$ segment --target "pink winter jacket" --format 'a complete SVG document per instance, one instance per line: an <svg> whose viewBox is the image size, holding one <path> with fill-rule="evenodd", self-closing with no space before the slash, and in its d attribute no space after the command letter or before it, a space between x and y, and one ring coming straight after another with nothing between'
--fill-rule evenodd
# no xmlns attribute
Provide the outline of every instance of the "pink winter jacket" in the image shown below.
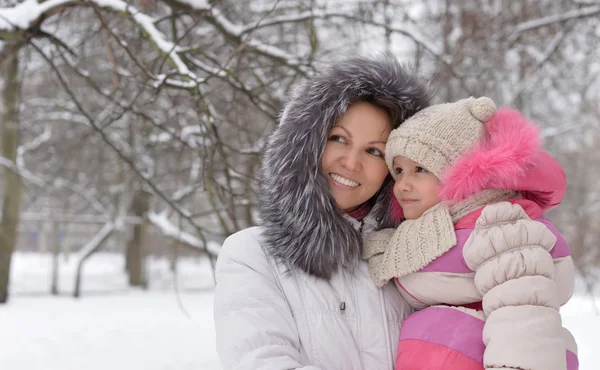
<svg viewBox="0 0 600 370"><path fill-rule="evenodd" d="M407 318L401 328L397 357L397 370L478 370L484 369L557 370L576 370L578 366L576 345L572 335L562 327L559 309L572 295L574 283L574 268L567 243L557 230L542 214L562 202L566 187L566 178L561 165L542 149L539 132L520 112L502 107L485 127L486 136L444 172L440 190L441 203L424 213L420 219L401 224L398 229L386 229L370 234L362 256L369 261L369 271L377 286L395 278L402 295L419 311ZM478 210L455 222L450 215L436 217L445 213L444 205L465 203L495 189L499 194L505 190L517 191L523 199L506 202L479 199L468 207L481 203ZM401 209L397 201L390 210L394 218L401 221ZM426 229L433 224L435 230Z"/></svg>
<svg viewBox="0 0 600 370"><path fill-rule="evenodd" d="M396 278L396 284L407 301L419 311L408 317L402 326L397 357L397 370L454 369L466 370L477 369L578 370L577 349L573 336L562 325L558 308L567 302L573 293L574 281L574 268L569 248L564 238L542 213L542 209L534 202L522 199L515 199L485 207L468 215L455 224L457 244L448 251L415 273ZM540 221L532 224L531 219Z"/></svg>

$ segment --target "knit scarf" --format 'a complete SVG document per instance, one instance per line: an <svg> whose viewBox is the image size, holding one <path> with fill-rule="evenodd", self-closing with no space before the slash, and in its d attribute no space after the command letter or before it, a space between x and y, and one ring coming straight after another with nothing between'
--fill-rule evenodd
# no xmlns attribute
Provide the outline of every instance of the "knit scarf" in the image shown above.
<svg viewBox="0 0 600 370"><path fill-rule="evenodd" d="M456 234L454 228L454 224L469 213L487 205L505 201L516 196L516 192L507 190L489 189L482 192L457 204L451 205L439 203L429 209L419 219L403 221L397 229L386 229L369 234L366 239L363 254L363 258L368 260L370 274L378 287L382 286L389 280L395 277L401 277L418 271L445 253L457 244Z"/></svg>

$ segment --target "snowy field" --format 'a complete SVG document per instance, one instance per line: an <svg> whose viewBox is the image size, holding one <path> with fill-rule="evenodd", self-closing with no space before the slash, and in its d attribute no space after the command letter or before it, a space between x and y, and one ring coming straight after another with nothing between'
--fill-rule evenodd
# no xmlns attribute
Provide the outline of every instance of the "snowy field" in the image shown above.
<svg viewBox="0 0 600 370"><path fill-rule="evenodd" d="M165 260L151 260L149 264L150 286L148 291L127 288L122 257L118 255L102 254L92 257L85 266L82 297L78 300L71 297L75 267L72 260L62 264L60 278L60 297L50 296L50 261L47 256L38 254L16 254L13 267L11 297L9 304L0 308L0 368L15 370L132 370L136 369L145 370L215 370L220 369L215 349L212 315L212 277L206 260L189 259L179 262L177 285ZM600 334L600 298L597 303L590 297L578 295L562 310L564 323L573 333L579 344L580 370L600 370L600 354L596 349L595 338Z"/></svg>
<svg viewBox="0 0 600 370"><path fill-rule="evenodd" d="M61 296L50 296L50 258L39 254L17 254L13 265L11 295L8 306L0 306L0 347L0 369L13 370L189 370L207 370L220 369L214 342L214 327L212 318L213 280L207 260L186 259L178 264L178 280L176 285L166 260L151 260L149 264L150 286L148 291L128 288L123 268L124 261L121 255L101 254L93 256L85 264L81 299L71 298L76 267L73 258L62 265L59 283Z"/></svg>

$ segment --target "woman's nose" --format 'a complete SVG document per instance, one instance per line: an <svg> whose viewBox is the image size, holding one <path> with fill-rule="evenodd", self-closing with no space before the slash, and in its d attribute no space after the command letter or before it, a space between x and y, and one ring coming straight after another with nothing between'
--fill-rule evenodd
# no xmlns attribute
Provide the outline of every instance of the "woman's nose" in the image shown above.
<svg viewBox="0 0 600 370"><path fill-rule="evenodd" d="M355 151L348 151L343 157L341 162L343 166L349 170L354 171L356 171L360 169L361 165L360 157L360 153L359 153Z"/></svg>

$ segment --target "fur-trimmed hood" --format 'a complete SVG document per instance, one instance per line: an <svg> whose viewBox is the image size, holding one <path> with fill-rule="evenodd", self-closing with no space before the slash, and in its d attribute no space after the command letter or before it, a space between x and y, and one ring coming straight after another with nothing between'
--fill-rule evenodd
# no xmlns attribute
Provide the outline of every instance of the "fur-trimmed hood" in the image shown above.
<svg viewBox="0 0 600 370"><path fill-rule="evenodd" d="M340 265L352 265L360 259L362 250L362 236L345 218L342 211L338 209L329 189L327 181L321 170L321 160L329 132L336 121L346 110L353 99L363 96L379 96L394 99L402 109L402 121L429 104L430 96L427 83L402 66L392 54L386 54L376 57L351 57L333 65L294 91L281 116L279 125L269 139L259 174L259 207L268 249L270 254L291 268L299 268L315 276L328 279ZM369 217L378 209L380 213L376 217L379 224L389 221L389 189L392 179L390 175L385 180L383 189L377 196L377 202L387 202L374 207Z"/></svg>
<svg viewBox="0 0 600 370"><path fill-rule="evenodd" d="M443 176L440 192L441 199L451 203L459 202L486 189L507 189L519 191L524 197L535 201L543 209L549 209L561 202L566 184L562 167L553 159L541 151L542 142L539 127L534 123L526 119L521 112L508 108L501 108L485 126L485 135L475 146L461 156Z"/></svg>

